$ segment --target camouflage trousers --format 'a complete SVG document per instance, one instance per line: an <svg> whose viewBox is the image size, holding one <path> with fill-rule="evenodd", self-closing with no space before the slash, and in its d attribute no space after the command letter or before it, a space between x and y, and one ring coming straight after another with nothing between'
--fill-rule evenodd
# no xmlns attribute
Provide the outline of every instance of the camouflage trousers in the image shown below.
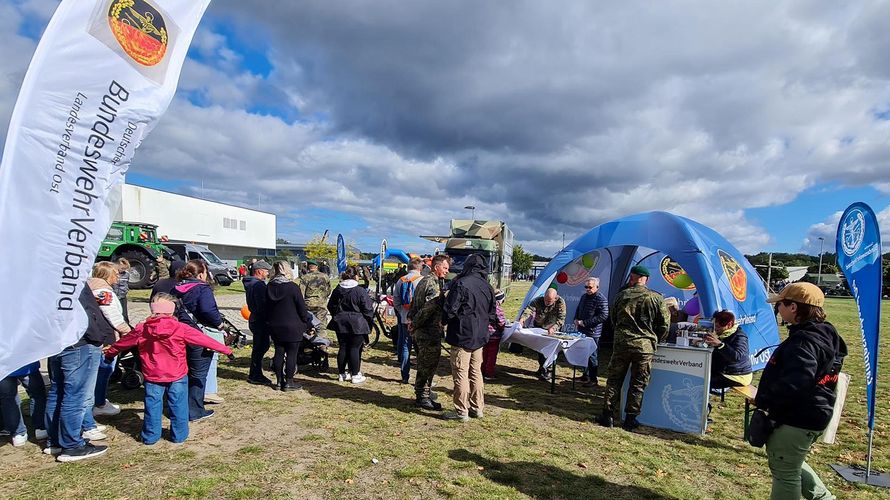
<svg viewBox="0 0 890 500"><path fill-rule="evenodd" d="M307 305L307 309L316 316L316 317L321 323L318 333L320 335L324 333L327 327L329 320L328 316L329 316L328 310L324 307L316 307Z"/></svg>
<svg viewBox="0 0 890 500"><path fill-rule="evenodd" d="M416 370L415 391L417 398L429 398L433 379L437 369L441 355L442 349L441 338L435 336L419 335L414 334L413 339L417 347L418 352L416 362Z"/></svg>
<svg viewBox="0 0 890 500"><path fill-rule="evenodd" d="M612 414L613 418L621 418L617 411L620 406L621 396L621 390L626 374L630 369L630 378L628 392L625 407L625 413L631 415L639 415L641 411L643 395L650 380L651 368L653 354L649 353L622 351L615 351L612 355L608 369L608 375L603 405L603 414Z"/></svg>

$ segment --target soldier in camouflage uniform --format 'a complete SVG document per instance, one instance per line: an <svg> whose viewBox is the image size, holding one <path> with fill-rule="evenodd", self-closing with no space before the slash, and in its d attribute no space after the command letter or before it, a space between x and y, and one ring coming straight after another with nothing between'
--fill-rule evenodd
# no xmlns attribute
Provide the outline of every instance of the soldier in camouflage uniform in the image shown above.
<svg viewBox="0 0 890 500"><path fill-rule="evenodd" d="M536 298L529 303L526 310L534 314L533 327L541 328L545 330L550 334L560 331L564 324L566 317L566 305L564 299L558 296L556 289L548 288L543 296ZM539 365L538 377L545 381L549 381L552 374L549 367L544 366L546 359L541 353L538 357ZM526 318L524 315L520 321L521 325L525 323Z"/></svg>
<svg viewBox="0 0 890 500"><path fill-rule="evenodd" d="M434 401L435 397L431 390L432 382L441 356L444 328L441 322L444 297L444 278L450 269L450 259L444 255L437 255L432 262L432 272L421 280L416 287L408 314L408 328L418 351L415 383L416 403L418 407L437 411L442 409L442 405Z"/></svg>
<svg viewBox="0 0 890 500"><path fill-rule="evenodd" d="M300 286L306 303L307 309L315 315L321 323L320 331L324 331L328 323L328 317L327 304L331 291L330 281L327 275L319 272L318 264L314 261L308 261L308 272L300 277Z"/></svg>
<svg viewBox="0 0 890 500"><path fill-rule="evenodd" d="M602 426L611 427L618 416L617 411L620 405L621 390L628 368L630 372L630 380L625 409L626 417L623 424L624 429L630 431L639 426L637 418L641 410L643 395L650 379L651 365L657 342L666 340L669 329L669 313L661 295L648 289L646 285L650 274L646 267L638 265L631 269L628 285L616 295L610 314L613 323L614 339L612 355L608 370L607 386L604 397L603 412L598 421Z"/></svg>

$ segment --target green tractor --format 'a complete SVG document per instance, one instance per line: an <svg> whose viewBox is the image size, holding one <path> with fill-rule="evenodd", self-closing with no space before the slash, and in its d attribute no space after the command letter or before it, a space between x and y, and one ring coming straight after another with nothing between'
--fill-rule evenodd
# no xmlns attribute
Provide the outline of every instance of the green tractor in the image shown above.
<svg viewBox="0 0 890 500"><path fill-rule="evenodd" d="M157 279L157 259L159 255L169 254L169 250L157 239L157 226L151 224L115 221L112 225L107 235L101 244L96 261L115 261L120 258L126 258L131 266L129 277L130 287L136 289L150 288Z"/></svg>

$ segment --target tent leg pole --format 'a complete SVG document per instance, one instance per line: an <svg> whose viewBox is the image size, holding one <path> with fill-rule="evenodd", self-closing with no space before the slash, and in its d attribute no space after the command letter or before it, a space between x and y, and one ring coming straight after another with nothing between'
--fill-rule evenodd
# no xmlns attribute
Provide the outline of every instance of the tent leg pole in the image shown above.
<svg viewBox="0 0 890 500"><path fill-rule="evenodd" d="M556 371L557 363L555 359L554 361L551 368L551 394L555 394L555 389Z"/></svg>

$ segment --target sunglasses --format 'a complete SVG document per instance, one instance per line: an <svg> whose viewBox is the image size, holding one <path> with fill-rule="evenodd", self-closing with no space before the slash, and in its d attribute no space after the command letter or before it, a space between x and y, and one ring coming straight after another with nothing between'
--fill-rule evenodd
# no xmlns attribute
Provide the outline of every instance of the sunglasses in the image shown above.
<svg viewBox="0 0 890 500"><path fill-rule="evenodd" d="M588 289L592 289L595 287L590 286L586 286L583 288Z"/></svg>

